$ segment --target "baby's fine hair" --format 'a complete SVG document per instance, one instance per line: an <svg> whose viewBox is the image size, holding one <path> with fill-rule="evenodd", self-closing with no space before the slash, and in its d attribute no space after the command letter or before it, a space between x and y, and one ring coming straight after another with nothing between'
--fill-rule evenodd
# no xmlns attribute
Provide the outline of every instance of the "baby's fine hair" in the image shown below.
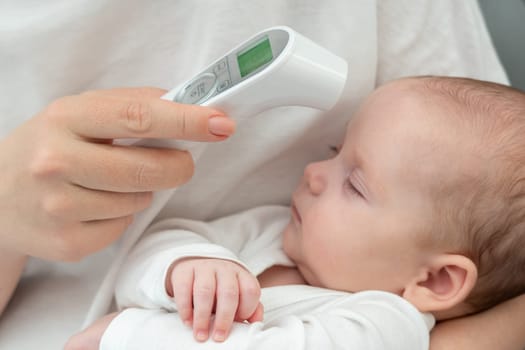
<svg viewBox="0 0 525 350"><path fill-rule="evenodd" d="M452 103L452 117L458 123L452 123L457 127L469 129L468 135L474 135L477 139L474 155L482 165L473 176L468 176L440 190L436 202L437 215L432 230L434 234L450 238L451 234L459 238L461 253L471 258L478 268L478 281L466 301L475 311L483 310L525 292L525 92L513 88L495 83L463 78L441 77L422 77L417 79L418 87L439 103Z"/></svg>

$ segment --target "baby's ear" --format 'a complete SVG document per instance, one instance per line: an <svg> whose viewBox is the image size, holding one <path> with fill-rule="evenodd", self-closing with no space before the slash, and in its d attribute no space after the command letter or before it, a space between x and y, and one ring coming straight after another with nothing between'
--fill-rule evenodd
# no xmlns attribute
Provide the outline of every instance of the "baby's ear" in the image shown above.
<svg viewBox="0 0 525 350"><path fill-rule="evenodd" d="M441 254L431 258L427 265L423 267L419 275L417 276L405 286L402 296L423 312L431 312L447 310L461 303L469 294L475 285L477 278L477 269L472 260L464 256L456 254Z"/></svg>

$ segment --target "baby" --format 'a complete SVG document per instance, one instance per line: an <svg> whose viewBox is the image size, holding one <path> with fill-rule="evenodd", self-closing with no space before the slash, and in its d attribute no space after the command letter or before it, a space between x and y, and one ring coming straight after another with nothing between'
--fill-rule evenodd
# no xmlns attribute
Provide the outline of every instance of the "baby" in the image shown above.
<svg viewBox="0 0 525 350"><path fill-rule="evenodd" d="M428 348L428 335L435 319L444 320L483 310L525 291L525 142L525 93L497 84L461 78L419 77L394 81L379 88L366 100L349 123L344 142L333 158L307 165L289 208L274 206L256 208L208 223L179 219L164 220L152 226L130 256L122 272L116 294L121 313L108 315L69 341L67 349L189 349L193 348L234 349L295 349L310 348L407 349Z"/></svg>

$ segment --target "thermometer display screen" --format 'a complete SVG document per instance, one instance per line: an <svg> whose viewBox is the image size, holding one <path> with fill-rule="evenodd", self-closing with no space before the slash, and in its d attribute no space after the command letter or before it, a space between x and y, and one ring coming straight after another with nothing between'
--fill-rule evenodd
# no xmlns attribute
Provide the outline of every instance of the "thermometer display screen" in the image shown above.
<svg viewBox="0 0 525 350"><path fill-rule="evenodd" d="M273 56L271 48L269 37L265 37L253 45L237 54L237 60L240 72L242 78L248 75L273 59Z"/></svg>

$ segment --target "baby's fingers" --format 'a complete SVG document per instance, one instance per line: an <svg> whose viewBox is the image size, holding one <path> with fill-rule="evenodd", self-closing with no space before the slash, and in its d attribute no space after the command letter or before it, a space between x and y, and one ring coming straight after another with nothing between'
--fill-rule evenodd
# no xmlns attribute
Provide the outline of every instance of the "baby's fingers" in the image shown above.
<svg viewBox="0 0 525 350"><path fill-rule="evenodd" d="M192 266L188 265L189 266L182 266L173 271L171 280L172 286L172 295L177 306L177 309L182 320L186 325L191 326L193 311L193 289L194 271Z"/></svg>
<svg viewBox="0 0 525 350"><path fill-rule="evenodd" d="M221 342L225 340L229 334L237 309L239 302L239 285L236 274L224 273L217 276L216 310L215 315L213 339L216 341Z"/></svg>
<svg viewBox="0 0 525 350"><path fill-rule="evenodd" d="M246 320L250 323L258 322L263 320L264 310L264 309L263 305L259 302L259 303L254 313Z"/></svg>
<svg viewBox="0 0 525 350"><path fill-rule="evenodd" d="M215 271L204 269L195 275L193 286L193 330L195 339L199 341L206 341L209 336L209 324L215 300L216 286L216 280Z"/></svg>
<svg viewBox="0 0 525 350"><path fill-rule="evenodd" d="M238 273L239 288L240 292L239 299L239 303L237 312L235 320L240 321L248 320L252 316L256 310L259 304L261 293L260 286L255 276L247 271L242 271Z"/></svg>

